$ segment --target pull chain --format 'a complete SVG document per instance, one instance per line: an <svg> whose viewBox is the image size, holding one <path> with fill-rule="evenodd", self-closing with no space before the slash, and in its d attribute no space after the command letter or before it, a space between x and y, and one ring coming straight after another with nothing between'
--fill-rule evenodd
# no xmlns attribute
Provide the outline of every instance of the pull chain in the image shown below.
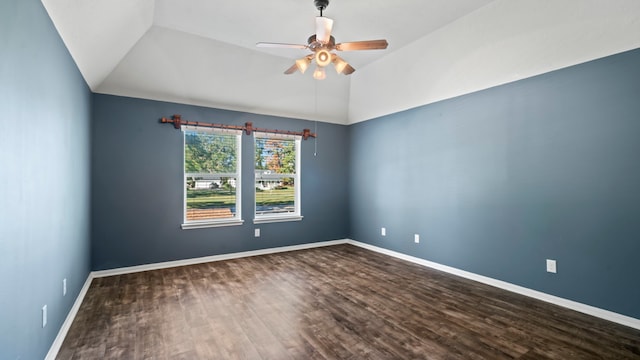
<svg viewBox="0 0 640 360"><path fill-rule="evenodd" d="M318 156L317 155L317 137L318 139L317 132L317 127L318 107L318 81L315 81L314 87L315 91L314 102L314 107L315 115L316 119L314 125L314 132L316 135L314 139L314 157Z"/></svg>

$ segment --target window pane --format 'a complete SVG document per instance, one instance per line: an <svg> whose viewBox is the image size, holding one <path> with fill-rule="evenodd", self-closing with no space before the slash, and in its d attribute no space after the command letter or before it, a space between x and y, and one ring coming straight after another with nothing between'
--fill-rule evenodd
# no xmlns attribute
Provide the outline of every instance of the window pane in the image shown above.
<svg viewBox="0 0 640 360"><path fill-rule="evenodd" d="M295 174L296 171L295 166L296 162L295 157L295 140L287 140L267 138L256 138L255 145L255 170L270 170L274 173L283 174Z"/></svg>
<svg viewBox="0 0 640 360"><path fill-rule="evenodd" d="M216 177L194 176L187 178L186 221L232 218L236 216L236 177Z"/></svg>
<svg viewBox="0 0 640 360"><path fill-rule="evenodd" d="M296 139L284 139L255 136L255 180L256 216L264 216L294 213L298 213L296 202L297 171L296 166Z"/></svg>
<svg viewBox="0 0 640 360"><path fill-rule="evenodd" d="M236 173L236 157L237 147L236 143L237 135L232 135L185 132L185 173Z"/></svg>
<svg viewBox="0 0 640 360"><path fill-rule="evenodd" d="M263 215L289 213L295 213L295 184L293 178L262 177L256 179L256 215Z"/></svg>
<svg viewBox="0 0 640 360"><path fill-rule="evenodd" d="M238 180L237 167L238 135L210 133L200 133L188 131L185 134L185 165L186 207L185 221L193 221L212 220L234 218L237 214L237 188Z"/></svg>

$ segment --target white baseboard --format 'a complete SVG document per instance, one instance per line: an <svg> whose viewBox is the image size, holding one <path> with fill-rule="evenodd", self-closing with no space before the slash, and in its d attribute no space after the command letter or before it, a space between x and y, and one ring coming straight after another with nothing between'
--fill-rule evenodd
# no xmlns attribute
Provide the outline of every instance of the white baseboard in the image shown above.
<svg viewBox="0 0 640 360"><path fill-rule="evenodd" d="M491 278L419 258L349 239L347 243L366 249L424 266L445 272L482 283L540 300L593 316L623 325L640 330L640 319L638 319L610 311L552 295L503 281Z"/></svg>
<svg viewBox="0 0 640 360"><path fill-rule="evenodd" d="M45 358L45 360L55 360L55 359L70 328L89 288L93 279L91 272L87 278L83 286L67 316L60 329Z"/></svg>
<svg viewBox="0 0 640 360"><path fill-rule="evenodd" d="M218 255L188 259L149 264L127 267L98 271L91 272L94 278L132 273L183 266L219 261L248 257L291 251L307 249L342 244L346 244L349 240L343 239L341 240L336 240L296 245L242 252Z"/></svg>

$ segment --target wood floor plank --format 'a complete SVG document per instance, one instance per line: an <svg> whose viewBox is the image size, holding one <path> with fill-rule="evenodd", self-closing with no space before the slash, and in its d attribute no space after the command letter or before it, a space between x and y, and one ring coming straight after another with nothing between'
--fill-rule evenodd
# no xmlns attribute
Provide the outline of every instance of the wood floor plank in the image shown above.
<svg viewBox="0 0 640 360"><path fill-rule="evenodd" d="M58 354L59 359L388 359L640 359L640 331L523 296L349 245L327 247L187 266L94 279Z"/></svg>

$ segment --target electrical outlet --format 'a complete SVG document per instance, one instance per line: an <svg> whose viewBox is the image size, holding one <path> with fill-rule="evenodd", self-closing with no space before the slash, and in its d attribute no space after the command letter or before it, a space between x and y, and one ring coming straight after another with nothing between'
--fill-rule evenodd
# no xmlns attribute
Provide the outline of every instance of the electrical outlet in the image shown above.
<svg viewBox="0 0 640 360"><path fill-rule="evenodd" d="M256 228L255 230L254 228L254 236L256 237L260 237L260 228Z"/></svg>
<svg viewBox="0 0 640 360"><path fill-rule="evenodd" d="M67 290L67 280L65 277L63 280L63 296L66 296Z"/></svg>
<svg viewBox="0 0 640 360"><path fill-rule="evenodd" d="M416 244L420 242L420 239L419 234L414 234L414 241Z"/></svg>
<svg viewBox="0 0 640 360"><path fill-rule="evenodd" d="M557 273L557 265L556 260L547 259L546 262L546 268L547 272L553 273Z"/></svg>
<svg viewBox="0 0 640 360"><path fill-rule="evenodd" d="M44 305L42 308L42 327L44 328L47 324L47 305Z"/></svg>
<svg viewBox="0 0 640 360"><path fill-rule="evenodd" d="M387 228L383 227L381 229L381 236L386 236L386 229Z"/></svg>

